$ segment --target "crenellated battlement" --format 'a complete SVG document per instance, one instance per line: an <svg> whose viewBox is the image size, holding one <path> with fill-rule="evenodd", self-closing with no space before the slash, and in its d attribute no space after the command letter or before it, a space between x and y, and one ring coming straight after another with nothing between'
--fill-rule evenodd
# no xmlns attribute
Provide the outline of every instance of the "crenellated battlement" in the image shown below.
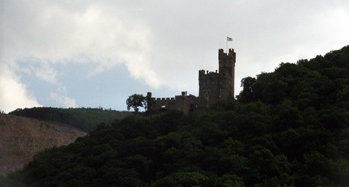
<svg viewBox="0 0 349 187"><path fill-rule="evenodd" d="M175 100L175 98L173 97L169 98L169 97L165 98L153 98L154 100L159 101L168 101Z"/></svg>
<svg viewBox="0 0 349 187"><path fill-rule="evenodd" d="M189 96L187 95L187 91L183 91L182 90L181 95L177 95L174 97L158 97L160 98L151 97L152 93L150 92L147 93L147 95L149 95L152 100L157 101L175 101L179 99L183 99L184 97L189 97L194 95L189 95Z"/></svg>
<svg viewBox="0 0 349 187"><path fill-rule="evenodd" d="M232 57L235 56L235 52L233 48L231 48L228 50L228 54L224 52L224 50L223 49L219 49L218 51L219 55L219 57L223 57L223 58L228 56Z"/></svg>
<svg viewBox="0 0 349 187"><path fill-rule="evenodd" d="M206 70L207 71L203 70L199 70L199 76L215 76L219 74L217 69L215 72Z"/></svg>

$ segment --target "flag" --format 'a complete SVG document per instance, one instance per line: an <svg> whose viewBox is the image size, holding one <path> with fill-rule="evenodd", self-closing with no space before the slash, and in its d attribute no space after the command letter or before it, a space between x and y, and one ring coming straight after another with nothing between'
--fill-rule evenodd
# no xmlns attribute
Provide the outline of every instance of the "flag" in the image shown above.
<svg viewBox="0 0 349 187"><path fill-rule="evenodd" d="M232 38L228 37L225 39L228 41L232 41Z"/></svg>

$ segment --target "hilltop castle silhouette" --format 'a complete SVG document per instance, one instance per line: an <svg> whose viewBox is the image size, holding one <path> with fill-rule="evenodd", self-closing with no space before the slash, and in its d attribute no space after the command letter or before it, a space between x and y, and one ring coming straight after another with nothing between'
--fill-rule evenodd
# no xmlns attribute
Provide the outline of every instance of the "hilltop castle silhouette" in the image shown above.
<svg viewBox="0 0 349 187"><path fill-rule="evenodd" d="M222 103L230 101L234 98L234 90L235 70L236 54L233 49L229 49L228 53L224 53L223 49L219 49L218 51L219 71L211 72L203 70L199 70L199 96L197 97L193 95L187 95L187 91L183 91L182 94L171 98L156 98L152 97L152 93L150 92L147 93L147 98L151 101L148 101L148 112L157 112L165 110L175 110L182 111L185 113L198 109L206 109L218 103Z"/></svg>

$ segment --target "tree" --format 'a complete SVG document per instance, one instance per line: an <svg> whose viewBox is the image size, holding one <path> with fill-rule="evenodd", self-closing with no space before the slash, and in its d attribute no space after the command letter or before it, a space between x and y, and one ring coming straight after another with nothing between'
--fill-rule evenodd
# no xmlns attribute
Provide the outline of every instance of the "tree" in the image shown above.
<svg viewBox="0 0 349 187"><path fill-rule="evenodd" d="M255 82L256 84L256 79L251 77L246 77L241 80L241 85L243 88L243 89L238 97L239 100L243 102L249 102L254 100L255 99L254 92L254 87L253 89Z"/></svg>
<svg viewBox="0 0 349 187"><path fill-rule="evenodd" d="M127 100L126 99L127 108L129 111L131 107L132 107L136 113L140 110L139 109L138 107L142 107L146 106L146 98L141 94L134 94L130 96L129 96Z"/></svg>

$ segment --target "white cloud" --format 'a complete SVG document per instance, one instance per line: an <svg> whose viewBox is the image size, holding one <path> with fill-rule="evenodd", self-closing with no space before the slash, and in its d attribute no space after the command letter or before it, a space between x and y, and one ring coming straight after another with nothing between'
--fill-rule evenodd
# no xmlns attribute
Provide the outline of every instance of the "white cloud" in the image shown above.
<svg viewBox="0 0 349 187"><path fill-rule="evenodd" d="M57 83L56 74L57 74L56 70L51 67L47 64L46 63L44 64L40 67L38 69L34 70L36 76L40 78L41 79L53 84Z"/></svg>
<svg viewBox="0 0 349 187"><path fill-rule="evenodd" d="M61 1L38 1L40 0L26 1L19 0L13 1L5 1L3 3L1 22L1 46L0 51L1 63L4 63L14 71L22 73L32 74L42 80L61 86L64 84L57 80L57 76L61 73L54 69L54 64L59 63L76 62L83 66L87 63L93 63L95 68L90 70L88 76L94 76L112 68L120 63L124 63L134 78L145 80L149 85L158 86L162 83L144 58L149 49L148 40L149 29L141 20L129 18L124 13L121 7L117 5L109 6L105 4L79 2ZM12 95L2 88L3 95L0 102L8 108L12 102L12 107L25 106L29 106L35 104L29 102L21 104L12 100L3 101L7 95ZM50 98L54 98L64 106L77 106L74 100L62 95L53 94ZM29 98L24 85L18 81L12 83L22 90L21 95ZM24 64L26 59L36 59L37 63L22 66L17 63L18 59ZM12 75L13 80L19 80L17 75ZM11 86L6 83L6 87Z"/></svg>
<svg viewBox="0 0 349 187"><path fill-rule="evenodd" d="M9 69L5 64L0 64L0 109L6 111L4 112L9 112L14 110L18 108L28 107L41 106L34 97L29 94L26 89L25 85L24 85L19 81L18 81Z"/></svg>
<svg viewBox="0 0 349 187"><path fill-rule="evenodd" d="M50 95L51 99L55 100L58 103L63 107L78 107L78 106L75 100L74 99L62 94L58 93L51 93Z"/></svg>
<svg viewBox="0 0 349 187"><path fill-rule="evenodd" d="M57 76L57 72L52 66L50 63L34 58L24 58L26 59L21 59L20 62L10 64L10 68L16 71L16 73L20 73L22 74L24 73L32 76L36 76L39 79L47 82L53 84L58 84Z"/></svg>
<svg viewBox="0 0 349 187"><path fill-rule="evenodd" d="M84 56L88 63L93 63L97 64L98 68L91 71L89 75L95 75L113 67L118 64L122 63L126 64L132 76L136 78L143 78L151 85L157 86L160 82L151 68L144 59L149 49L148 40L149 29L141 20L132 18L124 14L122 9L116 4L109 7L107 2L103 4L93 3L86 3L76 2L72 3L65 1L32 1L5 1L4 33L5 33L4 45L6 49L5 58L15 60L19 58L33 57L39 59L43 62L56 63L63 63L67 61L76 61L83 64L87 62L81 62L81 56ZM54 76L47 76L48 73L42 74L42 69L38 69L36 73L42 78L52 82L54 81Z"/></svg>

